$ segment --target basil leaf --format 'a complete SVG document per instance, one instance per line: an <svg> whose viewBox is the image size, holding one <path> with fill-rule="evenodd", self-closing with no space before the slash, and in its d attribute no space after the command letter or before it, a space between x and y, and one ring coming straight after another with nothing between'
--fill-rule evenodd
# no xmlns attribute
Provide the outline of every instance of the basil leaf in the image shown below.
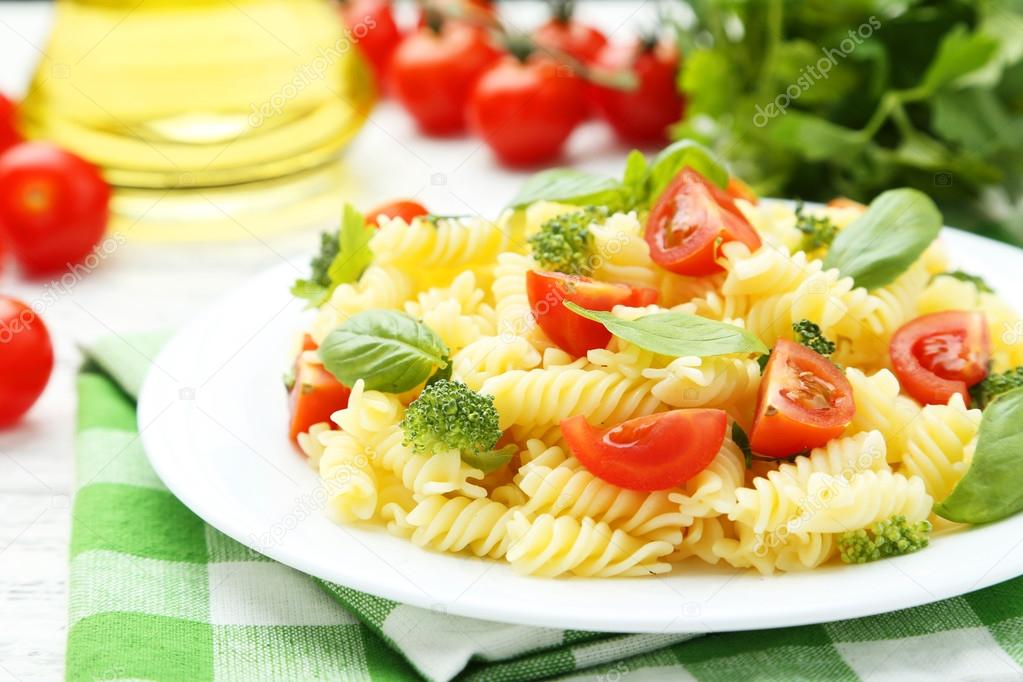
<svg viewBox="0 0 1023 682"><path fill-rule="evenodd" d="M918 190L903 188L884 192L873 201L866 212L838 234L829 250L824 262L825 268L837 268L842 275L852 277L857 286L873 289L886 285L895 279L911 265L937 237L942 227L942 216L931 199Z"/></svg>
<svg viewBox="0 0 1023 682"><path fill-rule="evenodd" d="M964 282L970 283L981 293L995 293L993 288L980 276L971 274L960 270L954 271L947 271L933 275L930 279L932 283L937 277L949 277Z"/></svg>
<svg viewBox="0 0 1023 682"><path fill-rule="evenodd" d="M319 355L326 369L346 386L352 386L360 379L364 380L366 389L397 393L409 390L425 381L436 368L446 368L449 351L441 339L430 328L409 316L397 311L378 309L356 313L328 334L319 350Z"/></svg>
<svg viewBox="0 0 1023 682"><path fill-rule="evenodd" d="M526 181L509 205L512 208L519 208L541 200L573 204L594 204L599 205L613 203L618 200L621 194L621 184L616 180L569 168L556 168L543 171L532 176Z"/></svg>
<svg viewBox="0 0 1023 682"><path fill-rule="evenodd" d="M679 312L654 313L632 321L619 318L609 312L588 310L566 300L564 304L568 309L586 318L599 322L614 335L646 350L674 357L691 356L706 357L737 353L768 353L768 348L761 340L751 333L733 325Z"/></svg>
<svg viewBox="0 0 1023 682"><path fill-rule="evenodd" d="M684 167L691 167L712 182L722 188L727 186L729 179L729 173L706 147L690 140L680 140L664 148L654 159L650 167L650 185L648 199L652 204L665 188Z"/></svg>
<svg viewBox="0 0 1023 682"><path fill-rule="evenodd" d="M491 473L509 462L519 449L514 445L510 445L500 449L487 451L479 453L465 452L460 453L462 460L468 465L481 470L486 474Z"/></svg>
<svg viewBox="0 0 1023 682"><path fill-rule="evenodd" d="M1020 462L1023 455L1023 387L997 397L985 411L979 430L977 446L970 468L945 500L935 505L934 510L938 515L952 521L975 524L1000 520L1023 509L1023 467Z"/></svg>
<svg viewBox="0 0 1023 682"><path fill-rule="evenodd" d="M753 455L747 434L737 422L733 422L731 434L731 439L743 454L746 468L749 469L752 467Z"/></svg>

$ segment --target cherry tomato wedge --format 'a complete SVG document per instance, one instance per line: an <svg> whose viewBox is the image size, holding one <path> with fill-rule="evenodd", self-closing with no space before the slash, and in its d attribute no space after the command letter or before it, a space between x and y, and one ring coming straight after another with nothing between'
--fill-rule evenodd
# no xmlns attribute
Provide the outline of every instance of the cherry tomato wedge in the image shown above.
<svg viewBox="0 0 1023 682"><path fill-rule="evenodd" d="M658 295L656 290L644 287L634 287L624 284L603 282L580 276L572 276L550 271L529 271L526 275L527 293L532 314L537 323L550 339L567 352L577 356L584 356L588 350L607 347L612 335L603 325L598 322L581 317L564 306L566 300L590 310L610 311L615 305L646 306L656 302Z"/></svg>
<svg viewBox="0 0 1023 682"><path fill-rule="evenodd" d="M350 389L342 384L319 363L305 358L303 352L296 361L294 384L290 389L289 402L291 415L290 428L290 437L296 441L299 433L307 432L312 425L321 422L330 422L330 416L335 412L347 407L350 394Z"/></svg>
<svg viewBox="0 0 1023 682"><path fill-rule="evenodd" d="M754 452L770 457L784 457L823 445L841 434L852 420L855 410L851 386L841 370L828 359L806 347L783 338L777 342L764 372L759 391L755 418L750 437L751 448Z"/></svg>
<svg viewBox="0 0 1023 682"><path fill-rule="evenodd" d="M889 347L894 371L902 386L914 399L926 404L945 404L956 392L970 405L969 388L987 377L991 350L987 321L983 314L975 311L945 311L919 317L902 326L893 336Z"/></svg>
<svg viewBox="0 0 1023 682"><path fill-rule="evenodd" d="M725 191L732 200L742 199L752 204L757 204L759 200L758 196L749 185L739 178L731 176Z"/></svg>
<svg viewBox="0 0 1023 682"><path fill-rule="evenodd" d="M753 250L760 248L761 241L755 230L744 217L726 192L716 187L697 171L687 167L681 171L662 193L652 209L647 221L645 237L650 249L651 257L658 265L674 273L691 276L699 276L713 274L723 269L716 260L721 243L740 240Z"/></svg>
<svg viewBox="0 0 1023 682"><path fill-rule="evenodd" d="M581 414L561 421L561 430L573 455L595 476L620 487L634 490L651 491L672 488L690 479L707 467L721 448L727 427L726 412L715 409L679 409L632 419L605 430L592 427Z"/></svg>
<svg viewBox="0 0 1023 682"><path fill-rule="evenodd" d="M13 424L34 404L46 386L54 365L54 354L49 334L40 317L30 308L19 300L0 295L0 427Z"/></svg>
<svg viewBox="0 0 1023 682"><path fill-rule="evenodd" d="M378 227L378 217L383 215L389 218L401 218L407 223L411 223L412 219L418 216L427 215L429 212L425 207L417 202L409 200L400 200L393 202L381 205L372 209L366 213L366 224Z"/></svg>

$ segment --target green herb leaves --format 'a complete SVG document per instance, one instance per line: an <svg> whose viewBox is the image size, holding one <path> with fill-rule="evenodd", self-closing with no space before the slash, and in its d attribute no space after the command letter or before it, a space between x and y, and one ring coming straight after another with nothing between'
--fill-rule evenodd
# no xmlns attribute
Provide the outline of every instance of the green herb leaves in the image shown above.
<svg viewBox="0 0 1023 682"><path fill-rule="evenodd" d="M345 385L352 386L359 378L364 380L366 389L397 393L409 390L428 379L437 368L444 370L448 365L448 349L441 339L427 326L409 316L397 311L379 309L357 313L328 334L318 352L326 369Z"/></svg>
<svg viewBox="0 0 1023 682"><path fill-rule="evenodd" d="M316 307L328 300L333 292L339 285L357 281L368 266L372 263L373 255L369 247L369 242L374 232L373 228L365 224L363 215L348 203L343 208L341 225L336 236L325 232L321 237L321 251L311 262L311 278L297 280L292 287L291 292L294 296L308 301L310 307Z"/></svg>
<svg viewBox="0 0 1023 682"><path fill-rule="evenodd" d="M868 211L839 233L832 244L824 262L825 268L837 268L842 275L852 277L857 286L874 289L890 283L910 266L938 236L942 226L942 216L930 198L916 190L904 188L881 193L870 205Z"/></svg>
<svg viewBox="0 0 1023 682"><path fill-rule="evenodd" d="M614 335L646 350L665 355L676 357L691 356L706 357L737 353L768 353L768 347L752 333L733 325L679 312L654 313L632 321L619 318L609 312L588 310L566 300L564 305L574 312L586 318L599 322Z"/></svg>
<svg viewBox="0 0 1023 682"><path fill-rule="evenodd" d="M940 516L952 521L975 524L996 521L1023 510L1023 469L1020 465L1020 458L1023 451L1023 387L997 397L987 408L981 422L976 450L970 468L945 500L935 505L934 511Z"/></svg>
<svg viewBox="0 0 1023 682"><path fill-rule="evenodd" d="M622 181L571 169L552 169L543 171L529 178L509 204L510 208L520 208L534 202L543 200L569 204L605 206L614 211L648 207L682 168L691 167L722 188L727 184L729 176L727 171L706 147L688 140L682 140L666 147L648 164L642 153L633 149L628 157Z"/></svg>

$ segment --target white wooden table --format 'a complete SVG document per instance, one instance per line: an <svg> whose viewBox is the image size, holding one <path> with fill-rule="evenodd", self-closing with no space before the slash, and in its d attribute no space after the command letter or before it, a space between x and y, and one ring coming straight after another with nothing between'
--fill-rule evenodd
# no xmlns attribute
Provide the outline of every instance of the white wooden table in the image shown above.
<svg viewBox="0 0 1023 682"><path fill-rule="evenodd" d="M66 624L68 542L73 481L74 377L81 360L77 344L101 334L173 327L193 315L206 301L283 258L305 268L306 254L317 241L312 230L299 230L263 240L243 235L236 242L209 244L162 244L128 241L94 272L48 304L42 315L54 338L58 362L48 389L26 419L16 428L0 432L0 680L53 680L62 677ZM409 121L392 103L382 104L347 154L347 164L359 175L361 188L356 203L364 208L391 197L415 196L436 212L496 212L525 175L496 168L486 148L471 140L428 140L417 135ZM53 7L44 3L0 3L0 91L19 97L23 93L35 63L45 47ZM624 152L601 125L591 123L576 131L563 162L610 173L620 172ZM651 2L600 3L581 6L579 16L620 37L638 25L652 25L654 8ZM0 291L30 303L53 291L50 282L25 282L9 266L0 279ZM515 24L534 26L546 11L537 3L518 3L510 9Z"/></svg>

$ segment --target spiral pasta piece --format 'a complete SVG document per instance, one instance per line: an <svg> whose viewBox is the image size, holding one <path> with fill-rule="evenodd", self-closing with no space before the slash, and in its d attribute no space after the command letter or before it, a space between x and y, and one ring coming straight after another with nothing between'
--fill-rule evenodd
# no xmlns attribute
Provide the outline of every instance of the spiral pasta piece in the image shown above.
<svg viewBox="0 0 1023 682"><path fill-rule="evenodd" d="M573 459L554 468L532 465L518 483L519 488L529 497L522 510L527 515L549 513L555 516L567 515L579 519L587 517L625 531L638 538L663 540L675 545L682 540L681 528L689 520L680 512L678 503L672 502L670 491L643 492L624 489L596 477Z"/></svg>
<svg viewBox="0 0 1023 682"><path fill-rule="evenodd" d="M507 237L494 223L479 218L469 217L430 221L420 218L414 219L410 225L401 218L383 219L369 244L378 264L395 264L423 272L438 268L463 268L475 264L490 263L507 245Z"/></svg>
<svg viewBox="0 0 1023 682"><path fill-rule="evenodd" d="M695 519L690 525L683 528L683 538L681 542L676 544L675 551L664 560L675 563L692 557L696 557L709 564L717 564L722 558L715 550L718 542L726 538L731 528L731 523L724 517L718 516Z"/></svg>
<svg viewBox="0 0 1023 682"><path fill-rule="evenodd" d="M704 358L694 357L682 357L672 360L665 368L650 368L642 372L643 377L655 381L650 393L657 399L670 406L680 408L707 407L724 407L735 418L743 418L755 400L761 378L761 370L756 360L748 357L717 356Z"/></svg>
<svg viewBox="0 0 1023 682"><path fill-rule="evenodd" d="M532 257L515 253L506 252L498 255L491 289L495 302L497 322L497 334L503 337L512 336L525 336L536 327L528 297L526 285L526 273L537 267Z"/></svg>
<svg viewBox="0 0 1023 682"><path fill-rule="evenodd" d="M818 567L837 554L836 535L829 533L758 533L744 524L734 524L731 533L714 542L713 553L735 568L753 568L766 576L779 571L791 572L807 570Z"/></svg>
<svg viewBox="0 0 1023 682"><path fill-rule="evenodd" d="M743 486L746 472L745 459L741 450L727 435L718 453L707 467L682 485L682 491L669 492L669 499L677 505L683 516L686 525L697 519L730 513L735 505L737 490Z"/></svg>
<svg viewBox="0 0 1023 682"><path fill-rule="evenodd" d="M396 396L378 391L365 390L365 381L359 379L352 388L347 407L335 413L331 417L341 429L364 444L370 444L383 432L400 422L404 414L404 407Z"/></svg>
<svg viewBox="0 0 1023 682"><path fill-rule="evenodd" d="M531 521L521 512L515 511L508 530L512 540L505 556L515 571L525 574L553 577L567 573L590 577L634 576L656 574L670 571L670 565L661 559L672 552L672 544L662 541L642 541L621 530L613 530L605 523L599 523L590 518L576 519L569 516L556 517L545 513Z"/></svg>
<svg viewBox="0 0 1023 682"><path fill-rule="evenodd" d="M471 498L486 497L486 489L468 479L483 479L483 472L464 463L458 450L451 450L429 455L420 454L403 444L404 432L396 425L386 430L371 446L374 462L398 476L404 485L418 495L430 495L456 492Z"/></svg>
<svg viewBox="0 0 1023 682"><path fill-rule="evenodd" d="M662 277L660 269L654 266L649 254L649 247L643 236L643 229L634 212L612 214L603 223L595 222L590 227L590 232L593 238L592 277L604 281L625 283L634 286L658 288Z"/></svg>
<svg viewBox="0 0 1023 682"><path fill-rule="evenodd" d="M510 519L511 509L502 503L487 499L460 497L448 498L442 495L432 495L424 498L405 517L406 523L412 528L411 541L420 546L446 552L468 551L476 556L498 558L504 555L507 550L509 542L507 526Z"/></svg>
<svg viewBox="0 0 1023 682"><path fill-rule="evenodd" d="M500 415L500 427L506 429L513 425L529 425L556 424L562 420L576 414L586 415L591 423L613 425L634 417L650 414L660 409L661 401L652 395L653 381L636 378L631 379L616 373L598 369L584 369L571 366L540 369L511 371L486 380L480 391L494 396L494 404Z"/></svg>
<svg viewBox="0 0 1023 682"><path fill-rule="evenodd" d="M906 446L900 470L907 475L918 476L936 501L941 501L947 496L969 468L968 448L977 435L982 417L981 410L967 408L961 395L955 393L946 405L927 405L921 411L918 417L907 427Z"/></svg>
<svg viewBox="0 0 1023 682"><path fill-rule="evenodd" d="M850 435L875 430L880 432L886 443L888 461L894 463L901 461L904 453L909 432L909 426L920 413L921 408L914 400L901 394L898 380L889 370L884 369L868 376L855 367L847 367L845 374L852 388L855 410L853 418L846 430L846 435Z"/></svg>
<svg viewBox="0 0 1023 682"><path fill-rule="evenodd" d="M319 469L319 463L325 448L321 440L321 436L331 430L331 424L326 422L319 422L311 426L307 432L302 432L297 435L297 441L300 448L306 456L308 465L318 472Z"/></svg>
<svg viewBox="0 0 1023 682"><path fill-rule="evenodd" d="M541 364L541 354L525 338L516 336L505 337L501 336L483 336L465 347L453 359L453 377L461 381L474 390L479 390L486 380L512 370L530 370Z"/></svg>
<svg viewBox="0 0 1023 682"><path fill-rule="evenodd" d="M328 493L327 509L337 521L344 523L369 520L377 510L378 497L377 478L363 445L354 437L344 432L336 431L329 433L325 439L325 447L320 460L319 472Z"/></svg>
<svg viewBox="0 0 1023 682"><path fill-rule="evenodd" d="M451 352L455 353L483 336L492 336L496 331L496 312L487 304L483 303L485 293L476 286L476 274L467 269L455 277L450 286L435 288L419 294L416 300L405 303L405 312L419 319L439 335Z"/></svg>
<svg viewBox="0 0 1023 682"><path fill-rule="evenodd" d="M410 277L397 267L382 265L371 265L363 274L357 283L340 285L335 290L328 301L319 308L316 317L310 329L310 334L317 344L321 344L328 334L354 314L372 309L385 308L399 308L414 294L414 285Z"/></svg>

